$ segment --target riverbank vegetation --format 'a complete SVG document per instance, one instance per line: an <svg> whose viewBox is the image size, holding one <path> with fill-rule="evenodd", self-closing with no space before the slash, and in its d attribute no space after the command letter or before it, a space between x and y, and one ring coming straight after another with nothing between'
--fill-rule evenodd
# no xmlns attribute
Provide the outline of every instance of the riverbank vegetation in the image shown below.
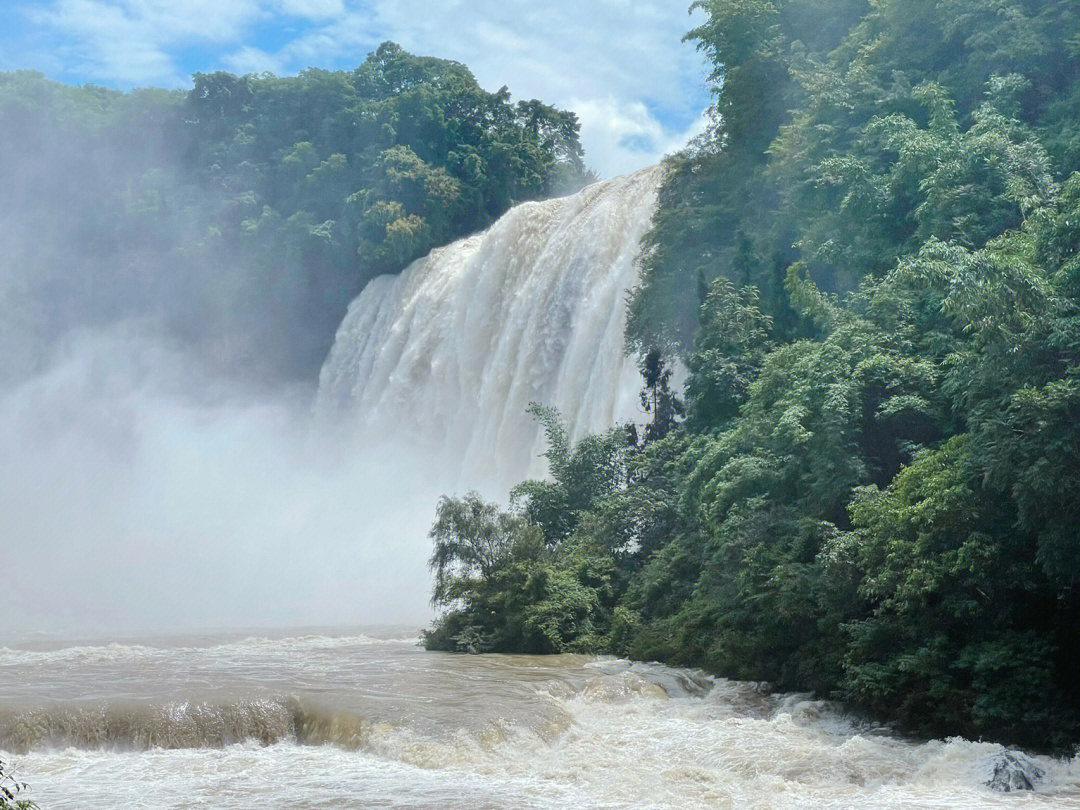
<svg viewBox="0 0 1080 810"><path fill-rule="evenodd" d="M0 325L0 348L11 362L0 369L0 384L34 372L47 358L57 338L76 328L96 328L126 319L147 317L224 369L269 384L315 377L349 302L373 276L396 271L430 250L488 225L515 203L572 190L587 180L575 116L534 100L512 103L508 89L487 93L460 63L410 55L392 43L384 43L355 71L306 70L298 76L197 74L189 92L148 88L122 92L92 85L68 87L28 71L0 73L0 207L10 215L0 226L11 271L0 294L11 317Z"/></svg>
<svg viewBox="0 0 1080 810"><path fill-rule="evenodd" d="M441 501L434 527L435 604L444 612L425 637L428 648L471 651L602 652L699 667L726 677L769 681L780 689L811 690L921 734L969 736L1062 751L1080 740L1080 340L1080 12L1067 0L703 0L706 21L688 35L715 65L716 105L711 129L669 161L654 226L643 244L641 281L630 301L627 346L642 358L648 423L570 442L556 412L536 407L548 437L549 480L519 484L506 511L472 496ZM685 389L672 391L663 358L688 370Z"/></svg>
<svg viewBox="0 0 1080 810"><path fill-rule="evenodd" d="M12 775L11 767L6 765L0 759L0 810L38 810L38 805L33 801L25 797L29 786Z"/></svg>

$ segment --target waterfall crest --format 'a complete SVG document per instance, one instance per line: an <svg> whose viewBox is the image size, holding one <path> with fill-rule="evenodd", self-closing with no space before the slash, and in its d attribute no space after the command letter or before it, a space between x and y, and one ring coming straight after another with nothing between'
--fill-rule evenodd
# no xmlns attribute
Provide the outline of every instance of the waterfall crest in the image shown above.
<svg viewBox="0 0 1080 810"><path fill-rule="evenodd" d="M461 481L501 487L542 471L542 436L526 408L534 400L558 407L573 438L606 428L621 420L640 418L636 362L624 355L625 297L638 278L635 257L654 210L662 168L651 167L626 176L598 183L568 197L516 206L485 231L436 250L407 267L400 275L377 278L352 302L321 372L315 412L323 419L343 419L375 437L394 436L428 449Z"/></svg>

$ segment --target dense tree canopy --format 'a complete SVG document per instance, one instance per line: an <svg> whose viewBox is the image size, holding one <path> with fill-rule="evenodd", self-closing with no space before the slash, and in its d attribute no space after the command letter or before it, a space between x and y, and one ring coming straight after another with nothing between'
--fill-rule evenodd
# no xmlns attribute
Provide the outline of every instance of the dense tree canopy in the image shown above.
<svg viewBox="0 0 1080 810"><path fill-rule="evenodd" d="M314 377L349 301L375 275L397 271L432 248L485 226L516 202L564 193L586 180L575 116L535 101L512 103L507 89L487 93L461 64L411 55L386 42L353 72L308 69L298 76L196 74L191 91L136 90L127 94L95 86L67 87L30 72L0 73L0 208L6 253L0 279L5 321L0 337L12 357L41 357L28 340L44 344L73 326L98 325L134 315L162 318L169 330L223 363L265 377Z"/></svg>
<svg viewBox="0 0 1080 810"><path fill-rule="evenodd" d="M1080 322L1080 12L1065 0L702 0L706 21L689 35L715 64L716 103L711 131L669 161L658 213L643 246L641 283L631 296L628 346L643 357L646 399L653 402L658 349L686 364L685 420L644 443L612 433L589 459L605 472L570 502L555 500L565 475L553 466L553 482L527 485L528 499L511 503L513 518L542 532L539 556L505 558L525 581L541 568L550 587L505 594L508 581L483 579L484 600L509 606L480 615L464 593L433 631L442 647L476 627L490 649L589 649L702 666L724 676L769 681L783 689L809 689L924 734L979 736L1063 751L1080 741ZM513 629L516 616L565 597L567 615L580 617L542 641Z"/></svg>

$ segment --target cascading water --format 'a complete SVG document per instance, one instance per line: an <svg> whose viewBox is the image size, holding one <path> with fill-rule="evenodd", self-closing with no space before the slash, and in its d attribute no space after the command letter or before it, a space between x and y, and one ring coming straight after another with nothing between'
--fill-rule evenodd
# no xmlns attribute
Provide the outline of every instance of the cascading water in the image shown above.
<svg viewBox="0 0 1080 810"><path fill-rule="evenodd" d="M350 306L321 374L316 413L326 418L345 416L376 436L410 438L458 468L461 482L505 487L528 474L542 473L540 434L526 407L534 400L560 408L572 438L639 416L637 395L639 381L634 360L624 355L625 296L636 280L638 245L652 218L662 169L652 166L633 174L592 185L570 197L518 205L486 231L434 251L396 276L376 278Z"/></svg>

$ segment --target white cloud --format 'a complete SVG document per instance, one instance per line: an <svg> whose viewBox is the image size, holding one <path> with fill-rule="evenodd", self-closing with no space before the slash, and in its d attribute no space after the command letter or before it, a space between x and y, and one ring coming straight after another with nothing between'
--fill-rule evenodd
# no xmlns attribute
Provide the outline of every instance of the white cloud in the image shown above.
<svg viewBox="0 0 1080 810"><path fill-rule="evenodd" d="M225 57L224 65L229 71L240 74L270 72L275 73L284 72L280 58L253 46L244 46L237 51Z"/></svg>
<svg viewBox="0 0 1080 810"><path fill-rule="evenodd" d="M190 42L228 43L236 40L260 11L255 0L172 0L57 0L51 4L29 7L26 18L33 24L46 27L65 38L76 62L72 67L73 71L93 79L140 85L158 82L176 84L184 78L175 65L172 52Z"/></svg>
<svg viewBox="0 0 1080 810"><path fill-rule="evenodd" d="M703 113L684 129L673 129L663 126L641 101L621 101L613 96L605 99L572 99L568 106L577 113L582 125L582 139L590 166L604 177L632 171L654 163L661 157L676 151L704 129L706 119Z"/></svg>
<svg viewBox="0 0 1080 810"><path fill-rule="evenodd" d="M331 18L342 14L345 9L343 0L278 0L275 8L286 15L317 20Z"/></svg>

